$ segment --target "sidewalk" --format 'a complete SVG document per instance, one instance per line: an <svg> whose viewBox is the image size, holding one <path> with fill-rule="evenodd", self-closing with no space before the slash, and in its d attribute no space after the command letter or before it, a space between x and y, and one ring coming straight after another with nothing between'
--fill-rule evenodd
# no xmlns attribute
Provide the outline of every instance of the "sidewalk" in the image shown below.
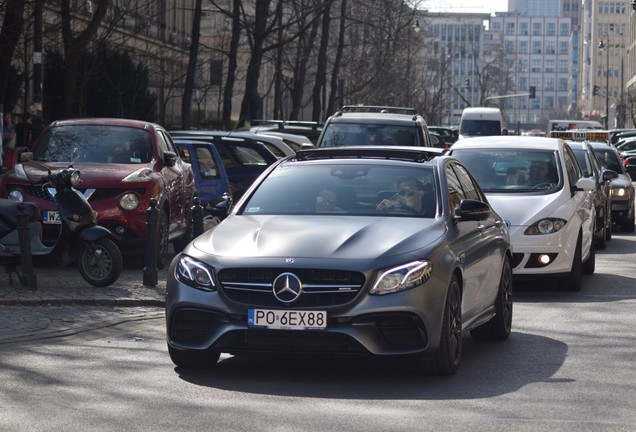
<svg viewBox="0 0 636 432"><path fill-rule="evenodd" d="M163 317L167 269L159 270L157 286L144 286L143 281L143 269L125 268L117 282L108 287L94 287L83 280L75 264L64 268L54 269L35 268L35 274L38 288L34 290L18 286L16 274L13 275L13 284L9 282L9 276L0 267L0 344L21 340L36 339L72 334L89 329L105 327L125 321Z"/></svg>

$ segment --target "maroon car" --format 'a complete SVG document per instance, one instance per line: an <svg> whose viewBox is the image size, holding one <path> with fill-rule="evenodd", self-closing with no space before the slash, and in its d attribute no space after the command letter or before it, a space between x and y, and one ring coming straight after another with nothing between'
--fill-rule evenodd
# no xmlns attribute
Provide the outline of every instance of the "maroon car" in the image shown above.
<svg viewBox="0 0 636 432"><path fill-rule="evenodd" d="M23 153L15 169L5 174L0 184L0 196L20 201L29 201L38 204L43 216L43 237L45 242L54 243L59 231L59 219L50 191L38 184L41 177L52 171L67 167L75 156L74 167L80 170L83 179L77 188L87 196L93 209L98 215L98 223L107 228L115 235L118 245L124 254L133 255L142 262L145 249L147 213L152 197L157 200L160 211L158 220L160 237L158 266L162 267L167 263L169 242L173 242L176 251L180 251L192 238L190 210L196 193L194 177L191 165L182 161L170 136L164 128L156 124L136 120L103 118L56 121L43 131L29 153Z"/></svg>

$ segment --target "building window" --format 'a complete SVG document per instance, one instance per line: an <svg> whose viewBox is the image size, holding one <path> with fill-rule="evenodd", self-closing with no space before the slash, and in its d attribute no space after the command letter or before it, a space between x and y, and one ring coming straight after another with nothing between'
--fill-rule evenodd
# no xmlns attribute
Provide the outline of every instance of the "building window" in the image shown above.
<svg viewBox="0 0 636 432"><path fill-rule="evenodd" d="M519 41L519 53L522 54L528 54L528 41Z"/></svg>
<svg viewBox="0 0 636 432"><path fill-rule="evenodd" d="M566 78L559 78L558 81L558 91L560 92L564 92L568 91L568 79Z"/></svg>
<svg viewBox="0 0 636 432"><path fill-rule="evenodd" d="M548 73L554 73L555 71L555 62L554 60L546 59L545 62L545 72Z"/></svg>
<svg viewBox="0 0 636 432"><path fill-rule="evenodd" d="M542 41L533 41L532 46L532 54L541 54Z"/></svg>
<svg viewBox="0 0 636 432"><path fill-rule="evenodd" d="M569 24L567 23L561 23L560 26L560 36L568 36L570 33Z"/></svg>
<svg viewBox="0 0 636 432"><path fill-rule="evenodd" d="M542 27L541 23L533 23L533 28L532 32L533 36L541 36L542 34Z"/></svg>
<svg viewBox="0 0 636 432"><path fill-rule="evenodd" d="M555 36L556 34L556 23L552 22L548 22L547 24L546 22L546 36Z"/></svg>
<svg viewBox="0 0 636 432"><path fill-rule="evenodd" d="M521 22L519 25L519 35L525 36L529 35L529 26L528 22Z"/></svg>
<svg viewBox="0 0 636 432"><path fill-rule="evenodd" d="M556 42L554 41L546 41L546 45L545 43L546 49L546 54L556 54Z"/></svg>
<svg viewBox="0 0 636 432"><path fill-rule="evenodd" d="M506 23L506 35L514 35L515 33L515 23L513 22L508 22L510 23Z"/></svg>
<svg viewBox="0 0 636 432"><path fill-rule="evenodd" d="M559 55L564 55L568 54L569 50L569 43L566 41L563 41L559 42Z"/></svg>
<svg viewBox="0 0 636 432"><path fill-rule="evenodd" d="M558 73L568 73L568 60L558 60Z"/></svg>
<svg viewBox="0 0 636 432"><path fill-rule="evenodd" d="M533 59L535 60L532 60L531 72L541 72L541 60L537 59Z"/></svg>

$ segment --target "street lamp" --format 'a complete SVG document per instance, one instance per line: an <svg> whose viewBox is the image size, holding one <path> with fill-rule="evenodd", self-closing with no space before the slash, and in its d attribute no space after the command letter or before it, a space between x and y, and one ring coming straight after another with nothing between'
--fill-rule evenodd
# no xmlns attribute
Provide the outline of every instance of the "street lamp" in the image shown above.
<svg viewBox="0 0 636 432"><path fill-rule="evenodd" d="M599 43L598 47L601 52L605 49L606 55L606 72L605 70L606 78L606 88L605 109L605 129L608 130L609 110L609 39L607 46L604 43L602 38Z"/></svg>

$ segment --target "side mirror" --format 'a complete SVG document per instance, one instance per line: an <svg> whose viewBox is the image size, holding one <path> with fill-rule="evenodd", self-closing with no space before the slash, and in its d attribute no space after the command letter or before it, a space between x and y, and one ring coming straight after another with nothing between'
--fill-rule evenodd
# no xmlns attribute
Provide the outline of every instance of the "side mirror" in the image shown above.
<svg viewBox="0 0 636 432"><path fill-rule="evenodd" d="M605 182L610 181L614 179L618 178L618 173L612 170L606 169L604 169L602 173L602 181Z"/></svg>
<svg viewBox="0 0 636 432"><path fill-rule="evenodd" d="M455 215L455 220L460 221L478 221L486 219L491 214L491 210L490 206L486 203L481 201L468 199L464 199L460 202L460 206Z"/></svg>
<svg viewBox="0 0 636 432"><path fill-rule="evenodd" d="M163 161L164 165L168 167L172 167L176 165L176 162L178 157L176 153L171 151L165 151L163 154Z"/></svg>

